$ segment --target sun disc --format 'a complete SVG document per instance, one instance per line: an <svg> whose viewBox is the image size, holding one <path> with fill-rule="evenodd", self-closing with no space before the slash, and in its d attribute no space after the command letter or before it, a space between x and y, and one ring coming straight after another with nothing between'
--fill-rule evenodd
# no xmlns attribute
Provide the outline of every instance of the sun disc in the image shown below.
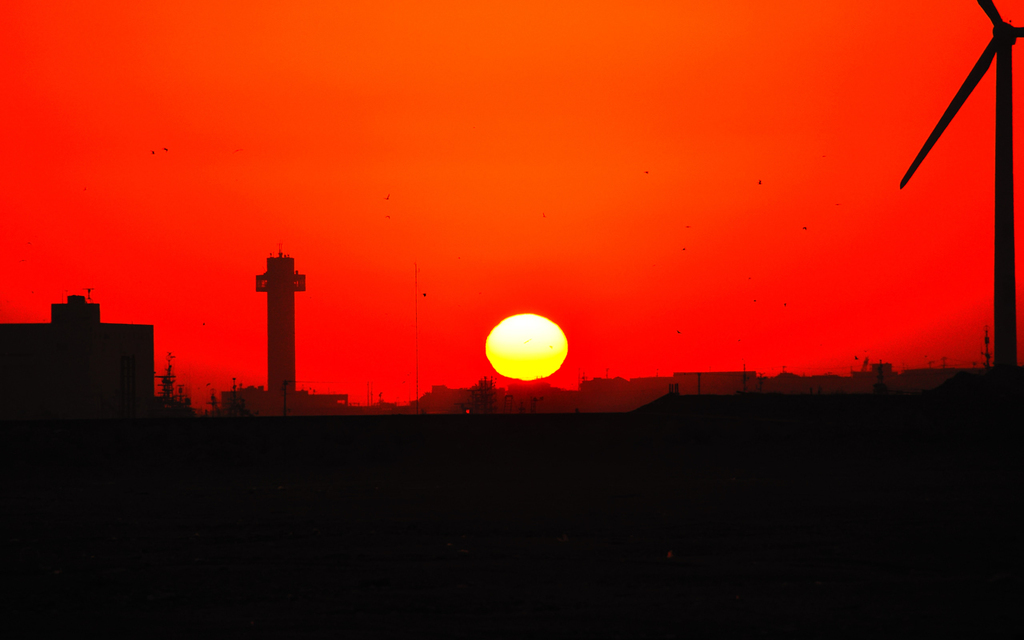
<svg viewBox="0 0 1024 640"><path fill-rule="evenodd" d="M558 325L544 317L534 314L518 314L505 319L492 329L486 341L485 349L487 357L494 369L501 375L522 380L533 380L549 376L559 370L567 355L567 338Z"/></svg>

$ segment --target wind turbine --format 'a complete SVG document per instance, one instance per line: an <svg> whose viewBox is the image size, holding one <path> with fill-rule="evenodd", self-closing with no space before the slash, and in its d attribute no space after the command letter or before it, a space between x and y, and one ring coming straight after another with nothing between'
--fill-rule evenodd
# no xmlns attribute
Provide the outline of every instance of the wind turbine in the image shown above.
<svg viewBox="0 0 1024 640"><path fill-rule="evenodd" d="M901 181L900 188L905 186L932 147L989 68L994 57L997 61L996 70L995 221L994 294L994 359L996 365L1017 366L1014 234L1012 87L1012 48L1018 36L1024 36L1024 28L1014 27L1002 20L992 0L977 0L993 24L993 37Z"/></svg>

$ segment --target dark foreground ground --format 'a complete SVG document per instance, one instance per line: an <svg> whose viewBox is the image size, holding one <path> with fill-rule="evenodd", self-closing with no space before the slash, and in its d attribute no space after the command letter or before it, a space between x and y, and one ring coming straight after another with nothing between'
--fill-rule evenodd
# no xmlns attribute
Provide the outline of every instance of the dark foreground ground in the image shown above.
<svg viewBox="0 0 1024 640"><path fill-rule="evenodd" d="M82 636L88 630L132 630L141 636L462 638L766 636L805 637L933 636L1021 637L1024 630L1020 473L1020 402L846 396L789 398L675 398L642 413L611 415L426 416L0 424L3 597L0 606L4 637Z"/></svg>

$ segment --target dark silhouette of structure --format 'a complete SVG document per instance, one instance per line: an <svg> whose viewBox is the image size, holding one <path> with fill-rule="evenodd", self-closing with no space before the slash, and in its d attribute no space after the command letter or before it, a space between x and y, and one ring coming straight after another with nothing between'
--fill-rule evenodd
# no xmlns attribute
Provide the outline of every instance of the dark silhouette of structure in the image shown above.
<svg viewBox="0 0 1024 640"><path fill-rule="evenodd" d="M877 369L877 381L873 386L873 392L876 394L883 395L888 393L888 389L885 383L885 379L884 375L886 370L885 364L880 360Z"/></svg>
<svg viewBox="0 0 1024 640"><path fill-rule="evenodd" d="M240 391L235 378L232 378L232 387L230 392L222 392L220 405L222 406L223 415L230 417L250 417L254 414L246 407L245 397L238 392Z"/></svg>
<svg viewBox="0 0 1024 640"><path fill-rule="evenodd" d="M490 414L496 412L496 403L497 389L493 378L489 378L485 376L479 380L477 384L471 388L471 412L475 414Z"/></svg>
<svg viewBox="0 0 1024 640"><path fill-rule="evenodd" d="M280 250L277 257L272 256L267 259L267 270L264 274L256 276L256 291L267 293L268 374L267 389L285 395L290 392L294 392L295 370L295 321L294 292L305 291L305 275L299 274L294 267L294 259L283 254Z"/></svg>
<svg viewBox="0 0 1024 640"><path fill-rule="evenodd" d="M155 399L155 403L153 415L157 417L191 417L196 414L191 405L191 399L185 391L185 385L181 384L175 385L176 377L173 372L172 361L175 357L168 351L166 358L166 366L163 374L156 376L160 381L161 392Z"/></svg>
<svg viewBox="0 0 1024 640"><path fill-rule="evenodd" d="M980 374L984 369L952 367L894 370L892 364L880 361L872 363L865 358L862 367L845 375L830 373L818 375L799 375L786 371L771 377L746 368L736 371L675 372L670 376L637 377L630 379L619 377L588 378L582 374L576 389L560 389L543 380L525 381L510 381L507 388L497 387L495 380L485 378L469 388L451 388L436 384L420 398L420 411L425 414L482 413L526 413L629 412L667 395L678 396L725 396L755 394L816 395L874 394L915 395L937 387L958 374Z"/></svg>
<svg viewBox="0 0 1024 640"><path fill-rule="evenodd" d="M320 394L296 387L295 340L295 316L294 293L306 290L305 275L294 270L294 259L282 253L279 247L278 255L267 258L267 269L264 274L256 276L256 291L267 293L267 329L268 347L267 386L241 386L233 384L231 392L221 394L220 404L226 407L228 415L284 416L291 415L340 415L354 413L350 408L347 394Z"/></svg>
<svg viewBox="0 0 1024 640"><path fill-rule="evenodd" d="M153 326L101 323L99 304L88 302L84 296L70 295L65 303L51 305L51 323L0 324L0 419L66 419L129 418L150 417L153 403L154 373Z"/></svg>
<svg viewBox="0 0 1024 640"><path fill-rule="evenodd" d="M221 392L220 403L226 416L280 416L347 415L365 413L364 408L349 406L347 394L326 394L314 393L304 389L291 389L285 398L280 390L266 389L262 386L241 386L233 384L231 391Z"/></svg>
<svg viewBox="0 0 1024 640"><path fill-rule="evenodd" d="M990 339L988 333L988 328L986 325L985 329L984 342L984 350L981 355L985 357L984 368L987 371L991 368L991 354L989 348L990 343Z"/></svg>
<svg viewBox="0 0 1024 640"><path fill-rule="evenodd" d="M993 24L993 37L901 181L900 188L904 187L932 147L989 68L993 59L997 58L996 81L995 228L994 289L994 311L995 365L1017 365L1016 325L1013 166L1012 84L1012 49L1017 37L1024 34L1024 29L1010 25L1002 20L992 0L977 0Z"/></svg>

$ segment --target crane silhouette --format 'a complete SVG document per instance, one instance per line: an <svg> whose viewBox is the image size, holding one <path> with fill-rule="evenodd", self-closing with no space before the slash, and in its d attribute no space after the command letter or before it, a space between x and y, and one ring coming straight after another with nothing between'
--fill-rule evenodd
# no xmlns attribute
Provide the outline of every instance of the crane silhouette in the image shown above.
<svg viewBox="0 0 1024 640"><path fill-rule="evenodd" d="M996 365L1017 366L1014 234L1012 83L1012 48L1018 36L1024 36L1024 29L1012 25L1002 20L992 0L977 0L993 24L993 37L939 121L900 183L902 190L930 150L996 58L995 224L994 289L994 357Z"/></svg>

